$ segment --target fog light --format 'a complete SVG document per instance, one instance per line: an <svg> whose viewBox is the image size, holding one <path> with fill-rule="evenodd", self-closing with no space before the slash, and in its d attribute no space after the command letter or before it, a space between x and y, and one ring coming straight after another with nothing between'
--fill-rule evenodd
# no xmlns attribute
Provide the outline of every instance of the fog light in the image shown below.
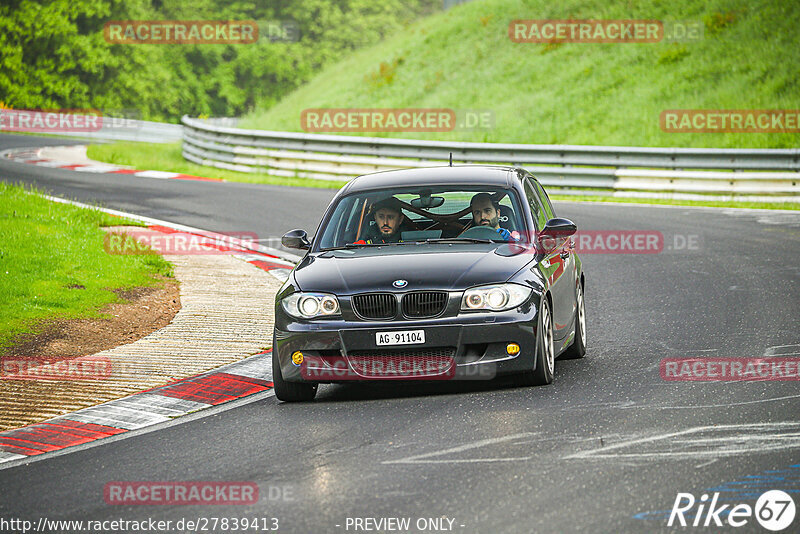
<svg viewBox="0 0 800 534"><path fill-rule="evenodd" d="M297 351L292 354L292 362L293 364L298 366L302 364L304 357L302 353L303 352Z"/></svg>
<svg viewBox="0 0 800 534"><path fill-rule="evenodd" d="M513 356L517 355L520 351L520 347L518 344L514 343L508 343L506 349L508 354L512 356Z"/></svg>

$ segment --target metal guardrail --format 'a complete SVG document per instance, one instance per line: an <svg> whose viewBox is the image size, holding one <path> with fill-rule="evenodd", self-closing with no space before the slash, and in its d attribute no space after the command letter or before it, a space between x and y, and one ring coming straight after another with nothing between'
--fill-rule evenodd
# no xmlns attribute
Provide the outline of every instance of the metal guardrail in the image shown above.
<svg viewBox="0 0 800 534"><path fill-rule="evenodd" d="M586 187L617 190L723 193L731 195L800 195L800 149L723 149L657 148L506 144L428 141L237 129L235 119L195 119L183 116L183 157L195 163L243 172L261 172L276 176L299 177L344 181L361 174L383 170L439 165L449 160L451 152L454 162L515 165L527 168L547 187Z"/></svg>
<svg viewBox="0 0 800 534"><path fill-rule="evenodd" d="M140 120L127 117L119 117L104 115L98 110L77 110L71 113L43 110L18 110L10 108L6 109L0 107L0 132L16 132L39 133L105 141L133 141L163 143L181 141L184 127L180 124L164 123Z"/></svg>
<svg viewBox="0 0 800 534"><path fill-rule="evenodd" d="M130 119L123 119L107 117L102 117L102 126L98 131L78 132L58 132L59 135L110 141L130 141L160 143L176 142L182 139L183 127L179 124L162 123Z"/></svg>

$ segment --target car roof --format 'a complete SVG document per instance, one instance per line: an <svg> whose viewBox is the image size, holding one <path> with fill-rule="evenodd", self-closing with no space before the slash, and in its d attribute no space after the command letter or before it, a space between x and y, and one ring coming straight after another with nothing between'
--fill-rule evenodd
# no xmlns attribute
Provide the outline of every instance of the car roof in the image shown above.
<svg viewBox="0 0 800 534"><path fill-rule="evenodd" d="M352 180L342 192L350 193L360 191L393 187L436 185L464 185L469 184L505 187L511 186L511 179L517 170L513 167L481 165L459 165L457 166L446 166L396 170L385 171L363 175Z"/></svg>

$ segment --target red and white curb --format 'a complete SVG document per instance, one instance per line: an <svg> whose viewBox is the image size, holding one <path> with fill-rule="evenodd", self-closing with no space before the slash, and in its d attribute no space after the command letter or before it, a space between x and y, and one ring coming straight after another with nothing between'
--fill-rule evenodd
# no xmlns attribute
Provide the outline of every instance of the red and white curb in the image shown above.
<svg viewBox="0 0 800 534"><path fill-rule="evenodd" d="M50 200L67 203L86 208L98 209L112 215L124 217L147 224L149 229L159 231L163 233L182 232L211 239L222 240L226 243L231 243L241 248L241 254L233 254L233 256L268 272L281 281L285 281L289 272L301 257L255 243L248 243L220 234L169 222L87 205L54 197L48 197ZM145 178L213 181L223 180L162 171L139 171L115 165L98 163L84 164L42 157L42 151L65 147L43 147L41 148L20 148L10 149L0 152L0 156L14 161L47 167L65 169L83 172L119 174L128 174ZM86 150L84 145L76 145L68 148Z"/></svg>
<svg viewBox="0 0 800 534"><path fill-rule="evenodd" d="M232 252L233 257L249 263L269 273L282 282L286 280L290 271L301 258L296 255L249 241L239 239L215 232L208 231L180 224L90 205L57 197L45 196L51 201L73 205L84 208L98 210L113 216L126 218L145 224L148 229L167 234L178 232L189 234L205 239L225 243L226 248L234 248L238 250Z"/></svg>
<svg viewBox="0 0 800 534"><path fill-rule="evenodd" d="M0 433L0 468L10 467L34 457L89 443L167 422L173 419L261 393L270 394L273 386L271 372L271 350L214 370L48 420ZM299 257L270 247L183 225L55 197L47 196L52 201L100 211L113 216L122 217L144 223L149 229L167 234L181 232L224 242L227 248L240 248L232 256L265 270L283 282Z"/></svg>
<svg viewBox="0 0 800 534"><path fill-rule="evenodd" d="M189 180L223 182L223 179L203 177L172 172L149 170L136 170L124 166L94 162L88 159L86 163L76 163L69 161L49 158L42 155L42 152L53 147L43 147L41 148L22 148L10 149L0 152L0 156L16 162L51 168L56 168L83 172L113 174L126 174L145 178ZM72 148L86 149L81 145L77 145Z"/></svg>
<svg viewBox="0 0 800 534"><path fill-rule="evenodd" d="M220 250L220 253L226 253L268 272L283 283L287 279L289 271L294 267L294 263L281 258L273 253L268 253L259 249L274 250L252 242L246 242L238 238L212 232L197 230L180 230L159 224L148 224L146 229L166 235L180 234L189 237L195 237L202 247ZM274 251L285 255L279 251Z"/></svg>
<svg viewBox="0 0 800 534"><path fill-rule="evenodd" d="M88 443L166 422L182 416L257 394L271 391L273 387L270 360L271 351L266 351L243 360L214 370L158 387L38 423L0 433L0 464L25 460L32 457Z"/></svg>

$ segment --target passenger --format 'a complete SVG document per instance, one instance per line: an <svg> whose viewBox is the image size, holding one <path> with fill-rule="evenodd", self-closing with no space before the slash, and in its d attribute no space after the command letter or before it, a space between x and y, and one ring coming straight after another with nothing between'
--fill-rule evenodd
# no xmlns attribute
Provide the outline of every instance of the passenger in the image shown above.
<svg viewBox="0 0 800 534"><path fill-rule="evenodd" d="M487 193L478 193L472 197L470 204L473 219L473 223L477 226L486 226L495 230L501 235L504 240L509 241L515 240L512 236L510 231L499 226L500 211L499 204L493 200L491 196Z"/></svg>

